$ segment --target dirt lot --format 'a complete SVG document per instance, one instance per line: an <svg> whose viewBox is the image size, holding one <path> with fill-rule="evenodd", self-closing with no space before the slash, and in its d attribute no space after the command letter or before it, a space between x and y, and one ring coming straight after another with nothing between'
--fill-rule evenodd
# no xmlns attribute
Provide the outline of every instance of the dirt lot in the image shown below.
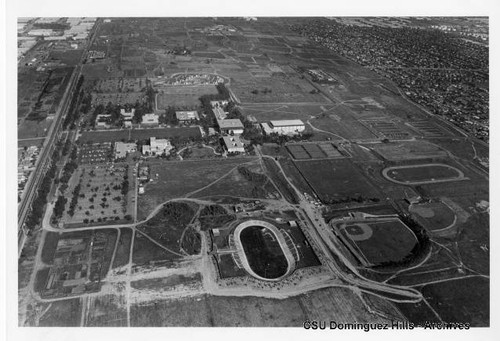
<svg viewBox="0 0 500 341"><path fill-rule="evenodd" d="M112 294L108 295L96 296L86 298L87 301L85 325L87 327L127 327L127 320L126 299L123 294Z"/></svg>
<svg viewBox="0 0 500 341"><path fill-rule="evenodd" d="M371 322L390 322L368 312L358 296L348 289L344 288L331 288L316 291L303 295L281 300L252 297L202 296L173 300L157 301L153 304L133 304L131 308L132 326L201 326L234 327L302 327L304 320L311 319L349 323L354 321L362 323Z"/></svg>
<svg viewBox="0 0 500 341"><path fill-rule="evenodd" d="M78 297L73 299L63 300L50 303L43 303L39 304L39 309L47 310L40 319L38 326L45 327L73 327L80 326L81 318L81 301Z"/></svg>

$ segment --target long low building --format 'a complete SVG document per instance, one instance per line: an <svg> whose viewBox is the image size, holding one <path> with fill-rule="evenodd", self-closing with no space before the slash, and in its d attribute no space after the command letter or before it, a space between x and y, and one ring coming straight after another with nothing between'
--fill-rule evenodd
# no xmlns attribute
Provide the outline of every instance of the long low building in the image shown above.
<svg viewBox="0 0 500 341"><path fill-rule="evenodd" d="M240 119L225 119L223 120L217 120L218 125L222 134L242 134L244 129L243 123L242 123Z"/></svg>
<svg viewBox="0 0 500 341"><path fill-rule="evenodd" d="M176 111L176 117L178 121L182 122L194 120L199 120L199 116L197 112L198 111Z"/></svg>
<svg viewBox="0 0 500 341"><path fill-rule="evenodd" d="M266 134L276 133L284 135L291 135L300 133L305 131L305 125L302 121L298 119L292 120L273 120L268 123L262 123L261 125L263 129Z"/></svg>

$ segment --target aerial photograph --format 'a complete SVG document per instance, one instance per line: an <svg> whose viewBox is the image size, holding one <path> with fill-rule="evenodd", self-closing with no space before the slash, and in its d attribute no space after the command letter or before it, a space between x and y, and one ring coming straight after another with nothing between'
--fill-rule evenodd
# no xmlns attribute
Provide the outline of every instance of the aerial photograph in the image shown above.
<svg viewBox="0 0 500 341"><path fill-rule="evenodd" d="M299 16L41 17L17 17L17 124L17 245L17 327L228 327L291 327L303 329L399 329L467 330L490 326L489 68L489 17L473 16Z"/></svg>

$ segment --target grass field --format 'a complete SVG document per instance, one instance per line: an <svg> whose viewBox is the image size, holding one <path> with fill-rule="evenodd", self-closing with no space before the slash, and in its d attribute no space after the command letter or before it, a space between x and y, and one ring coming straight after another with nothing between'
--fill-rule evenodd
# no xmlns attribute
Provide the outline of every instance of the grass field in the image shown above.
<svg viewBox="0 0 500 341"><path fill-rule="evenodd" d="M297 167L308 183L312 187L319 198L325 203L331 203L355 201L357 200L361 201L379 199L380 195L367 181L364 177L349 160L342 159L340 160L302 161L296 163Z"/></svg>
<svg viewBox="0 0 500 341"><path fill-rule="evenodd" d="M155 264L162 263L160 264L170 263L180 258L179 256L167 251L155 244L142 234L137 232L135 235L132 260L134 264L138 266L145 265Z"/></svg>
<svg viewBox="0 0 500 341"><path fill-rule="evenodd" d="M363 257L369 264L376 265L388 262L396 262L400 261L410 253L413 248L418 242L413 232L408 228L399 220L393 220L389 221L363 221L362 225L366 224L369 230L371 230L371 236L367 236L367 239L359 240L353 239L357 236L352 233L357 231L358 223L347 223L341 225L341 232L347 239L352 241Z"/></svg>
<svg viewBox="0 0 500 341"><path fill-rule="evenodd" d="M249 226L241 231L240 237L242 245L250 266L255 273L262 277L272 279L280 277L286 273L288 265L288 262L279 243L274 235L271 236L265 228L258 226Z"/></svg>
<svg viewBox="0 0 500 341"><path fill-rule="evenodd" d="M427 299L429 303L433 308L445 322L456 322L469 323L473 327L490 327L490 321L489 313L490 303L490 287L489 280L485 278L475 277L473 278L468 278L427 285L422 288L422 292Z"/></svg>
<svg viewBox="0 0 500 341"><path fill-rule="evenodd" d="M137 226L139 230L151 237L165 247L177 253L182 253L181 245L183 233L187 228L194 215L198 208L195 204L180 202L166 203L161 210L152 218L145 223Z"/></svg>
<svg viewBox="0 0 500 341"><path fill-rule="evenodd" d="M106 295L89 297L87 299L88 299L85 322L85 327L127 327L127 318L126 299L123 294L114 293Z"/></svg>
<svg viewBox="0 0 500 341"><path fill-rule="evenodd" d="M194 197L202 198L203 197L230 196L250 198L279 198L279 193L278 192L267 176L263 175L263 171L258 163L244 165L243 166L253 173L260 174L264 177L254 180L248 179L237 169L230 172L225 178L209 187L195 194Z"/></svg>
<svg viewBox="0 0 500 341"><path fill-rule="evenodd" d="M233 258L232 254L221 254L218 261L217 261L221 278L227 278L245 276L248 274L244 269L238 267Z"/></svg>
<svg viewBox="0 0 500 341"><path fill-rule="evenodd" d="M84 132L80 137L78 141L81 143L86 143L91 142L96 143L134 140L143 140L148 139L151 137L155 137L159 139L164 138L171 138L177 136L181 138L192 138L201 136L200 128L195 127L179 127L175 128L161 128L143 129L121 130L106 131Z"/></svg>
<svg viewBox="0 0 500 341"><path fill-rule="evenodd" d="M157 98L157 106L159 110L163 110L170 106L179 107L196 107L200 105L199 98L204 95L217 94L218 92L214 85L199 85L197 86L161 86L158 88L159 92Z"/></svg>
<svg viewBox="0 0 500 341"><path fill-rule="evenodd" d="M45 137L47 132L49 128L53 121L45 119L39 122L35 121L25 120L18 126L18 139L39 138Z"/></svg>
<svg viewBox="0 0 500 341"><path fill-rule="evenodd" d="M182 197L192 192L202 188L217 180L237 166L250 160L246 158L228 158L230 159L216 160L189 161L150 163L151 170L150 171L153 181L145 185L145 193L139 197L138 208L138 215L140 219L145 217L157 206L169 199Z"/></svg>
<svg viewBox="0 0 500 341"><path fill-rule="evenodd" d="M442 202L432 202L428 203L425 203L413 205L410 206L410 211L414 216L426 229L431 230L437 230L445 228L452 225L455 219L455 214L453 210L448 206Z"/></svg>
<svg viewBox="0 0 500 341"><path fill-rule="evenodd" d="M396 161L431 158L442 157L447 157L447 152L434 145L424 141L404 141L406 142L388 143L384 143L367 146L388 161Z"/></svg>
<svg viewBox="0 0 500 341"><path fill-rule="evenodd" d="M81 318L81 300L77 298L72 299L57 301L47 304L45 303L43 308L48 308L47 312L40 318L38 326L43 327L75 327L80 326Z"/></svg>

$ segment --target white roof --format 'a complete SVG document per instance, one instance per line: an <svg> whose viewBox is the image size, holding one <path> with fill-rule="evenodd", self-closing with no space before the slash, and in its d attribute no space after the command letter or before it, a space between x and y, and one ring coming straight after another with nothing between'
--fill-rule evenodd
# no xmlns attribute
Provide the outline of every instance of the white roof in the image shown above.
<svg viewBox="0 0 500 341"><path fill-rule="evenodd" d="M241 148L244 147L244 144L243 144L238 136L223 136L223 140L226 146L226 147L230 148L231 147L237 147Z"/></svg>
<svg viewBox="0 0 500 341"><path fill-rule="evenodd" d="M223 120L217 120L218 124L221 129L228 128L238 128L243 129L244 127L240 119L225 119Z"/></svg>
<svg viewBox="0 0 500 341"><path fill-rule="evenodd" d="M304 124L301 120L297 119L292 119L294 120L274 120L270 121L271 125L275 127L288 126L303 126Z"/></svg>

